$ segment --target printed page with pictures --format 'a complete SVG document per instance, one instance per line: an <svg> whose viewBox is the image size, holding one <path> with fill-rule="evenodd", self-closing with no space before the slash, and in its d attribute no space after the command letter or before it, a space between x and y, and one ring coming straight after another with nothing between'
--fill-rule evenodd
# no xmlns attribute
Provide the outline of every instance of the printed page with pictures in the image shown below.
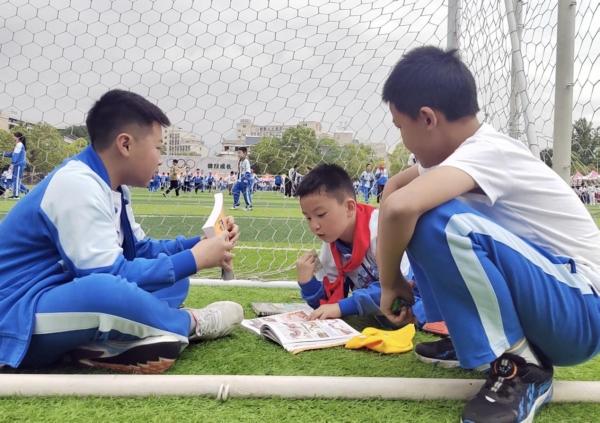
<svg viewBox="0 0 600 423"><path fill-rule="evenodd" d="M310 311L301 310L293 312L242 321L242 326L281 345L287 350L294 353L306 350L331 347L345 344L350 339L360 333L340 319L308 320Z"/></svg>

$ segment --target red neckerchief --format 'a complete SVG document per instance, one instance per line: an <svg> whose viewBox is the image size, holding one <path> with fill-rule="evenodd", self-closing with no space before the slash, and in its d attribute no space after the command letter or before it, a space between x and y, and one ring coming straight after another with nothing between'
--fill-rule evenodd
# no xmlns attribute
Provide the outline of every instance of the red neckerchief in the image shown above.
<svg viewBox="0 0 600 423"><path fill-rule="evenodd" d="M350 260L343 266L340 252L337 250L335 242L329 244L332 256L333 256L337 271L337 276L335 280L330 282L326 275L323 280L323 285L326 297L320 300L320 304L331 304L336 303L345 297L344 292L344 287L345 275L359 267L363 261L370 246L370 230L369 226L371 215L375 208L367 204L357 203L356 210L356 216L352 247L352 254Z"/></svg>

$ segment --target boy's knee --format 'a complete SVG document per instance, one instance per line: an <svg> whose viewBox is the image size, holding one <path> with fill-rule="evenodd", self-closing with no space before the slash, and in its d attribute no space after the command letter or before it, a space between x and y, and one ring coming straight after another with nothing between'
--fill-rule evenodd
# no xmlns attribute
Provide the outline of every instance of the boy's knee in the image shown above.
<svg viewBox="0 0 600 423"><path fill-rule="evenodd" d="M132 300L138 292L143 291L134 283L130 282L122 277L109 274L97 273L99 274L92 274L72 281L79 287L79 299L84 302L90 307L101 307L106 306L111 309L123 307L127 308L131 306Z"/></svg>
<svg viewBox="0 0 600 423"><path fill-rule="evenodd" d="M414 253L418 254L417 250L422 250L423 253L429 254L431 250L429 249L432 244L447 243L446 234L446 227L451 218L456 214L474 211L459 200L451 200L428 211L420 216L417 222L408 248Z"/></svg>

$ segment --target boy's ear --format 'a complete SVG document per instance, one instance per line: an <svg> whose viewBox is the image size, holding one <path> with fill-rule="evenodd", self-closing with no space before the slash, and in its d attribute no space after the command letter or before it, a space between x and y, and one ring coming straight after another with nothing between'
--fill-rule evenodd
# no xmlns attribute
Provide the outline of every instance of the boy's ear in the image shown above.
<svg viewBox="0 0 600 423"><path fill-rule="evenodd" d="M351 198L347 198L345 201L346 210L349 216L353 213L355 212L357 204L355 199Z"/></svg>
<svg viewBox="0 0 600 423"><path fill-rule="evenodd" d="M425 106L420 108L419 112L419 116L426 126L428 128L432 128L438 125L438 119L436 114L434 110L429 107Z"/></svg>
<svg viewBox="0 0 600 423"><path fill-rule="evenodd" d="M132 141L132 137L129 134L125 133L119 133L116 138L115 144L116 144L117 149L120 154L126 157L129 157L130 151L130 146Z"/></svg>

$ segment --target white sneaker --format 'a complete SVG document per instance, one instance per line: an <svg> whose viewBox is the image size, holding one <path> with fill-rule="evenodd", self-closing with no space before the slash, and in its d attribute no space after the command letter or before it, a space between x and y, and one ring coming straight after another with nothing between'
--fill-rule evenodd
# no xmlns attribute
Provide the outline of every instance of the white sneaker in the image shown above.
<svg viewBox="0 0 600 423"><path fill-rule="evenodd" d="M235 327L244 319L242 305L231 301L219 301L200 309L188 309L193 316L196 322L195 333L189 337L190 341L195 341L215 339L225 336L232 332Z"/></svg>

